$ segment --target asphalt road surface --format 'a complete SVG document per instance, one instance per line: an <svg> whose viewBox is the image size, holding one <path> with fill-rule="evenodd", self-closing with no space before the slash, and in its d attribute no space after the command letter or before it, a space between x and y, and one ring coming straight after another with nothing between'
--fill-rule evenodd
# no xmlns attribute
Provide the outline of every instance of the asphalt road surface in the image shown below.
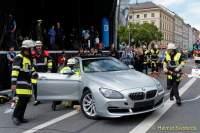
<svg viewBox="0 0 200 133"><path fill-rule="evenodd" d="M33 106L31 102L27 108L25 116L31 122L17 126L13 125L11 118L12 112L11 112L9 104L7 104L0 106L0 133L34 133L32 132L41 133L146 133L200 133L200 114L199 116L200 108L200 79L195 79L186 77L186 78L182 80L180 87L180 92L183 102L182 106L178 107L175 103L175 101L169 101L168 91L166 90L165 106L159 110L152 113L143 114L139 115L120 118L114 119L107 119L103 118L98 120L92 120L88 119L80 112L78 112L72 108L65 108L61 107L56 111L51 111L51 103L43 103L37 106ZM184 70L186 73L190 73L192 65L192 61L189 61ZM161 74L159 78L160 82L166 87L166 80L164 74Z"/></svg>

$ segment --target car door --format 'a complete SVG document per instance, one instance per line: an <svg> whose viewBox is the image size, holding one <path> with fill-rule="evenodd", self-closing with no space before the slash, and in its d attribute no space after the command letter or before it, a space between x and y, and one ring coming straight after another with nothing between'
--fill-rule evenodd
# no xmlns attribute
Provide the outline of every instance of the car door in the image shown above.
<svg viewBox="0 0 200 133"><path fill-rule="evenodd" d="M67 74L51 73L39 73L39 78L37 86L38 88L38 100L79 100L80 98L80 92L81 80L81 76L79 75L74 74L74 75Z"/></svg>

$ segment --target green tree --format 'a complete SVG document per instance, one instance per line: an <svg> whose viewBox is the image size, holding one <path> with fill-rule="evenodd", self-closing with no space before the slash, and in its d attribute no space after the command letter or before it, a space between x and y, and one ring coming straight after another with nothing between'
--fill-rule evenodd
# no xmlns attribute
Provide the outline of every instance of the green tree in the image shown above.
<svg viewBox="0 0 200 133"><path fill-rule="evenodd" d="M118 39L120 43L125 42L127 43L129 39L129 32L127 27L125 26L119 26L118 29L117 33L118 32L117 36L118 34Z"/></svg>
<svg viewBox="0 0 200 133"><path fill-rule="evenodd" d="M130 36L131 40L133 37L134 41L134 44L137 46L139 46L143 44L149 45L152 41L161 41L162 39L162 34L155 25L148 23L138 24L140 23L130 23L128 27L122 26L119 27L118 32L119 41L121 42L125 41L126 43L129 39L129 33L130 31Z"/></svg>

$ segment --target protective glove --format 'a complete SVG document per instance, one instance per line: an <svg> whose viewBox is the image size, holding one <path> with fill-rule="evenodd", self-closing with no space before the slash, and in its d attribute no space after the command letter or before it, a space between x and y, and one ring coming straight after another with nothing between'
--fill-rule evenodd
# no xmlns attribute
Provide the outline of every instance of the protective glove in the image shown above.
<svg viewBox="0 0 200 133"><path fill-rule="evenodd" d="M37 79L39 76L37 72L35 72L32 74L32 78L33 78Z"/></svg>

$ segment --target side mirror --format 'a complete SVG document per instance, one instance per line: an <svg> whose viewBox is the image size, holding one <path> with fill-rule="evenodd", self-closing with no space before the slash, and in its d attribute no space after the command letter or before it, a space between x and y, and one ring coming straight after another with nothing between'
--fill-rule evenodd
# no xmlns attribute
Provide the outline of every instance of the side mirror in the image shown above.
<svg viewBox="0 0 200 133"><path fill-rule="evenodd" d="M134 66L132 65L128 65L130 69L134 69Z"/></svg>

